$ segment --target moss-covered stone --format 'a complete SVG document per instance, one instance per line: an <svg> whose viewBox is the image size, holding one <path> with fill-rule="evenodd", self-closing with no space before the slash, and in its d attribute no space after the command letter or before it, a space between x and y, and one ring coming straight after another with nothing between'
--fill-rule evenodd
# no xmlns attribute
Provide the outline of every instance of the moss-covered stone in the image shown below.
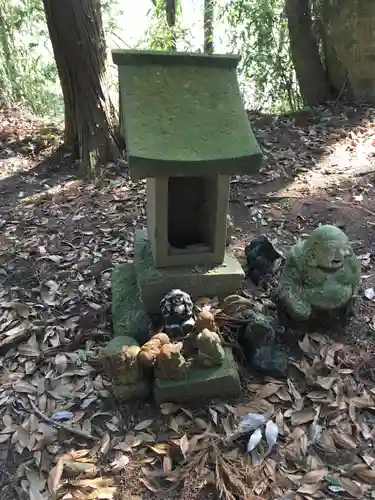
<svg viewBox="0 0 375 500"><path fill-rule="evenodd" d="M151 385L149 381L145 379L133 384L128 385L115 383L112 387L112 393L114 398L119 402L126 402L139 399L144 399L148 398L151 394Z"/></svg>
<svg viewBox="0 0 375 500"><path fill-rule="evenodd" d="M103 357L111 356L116 354L121 351L124 346L139 346L139 344L134 338L127 336L117 336L110 340L103 349L102 353Z"/></svg>
<svg viewBox="0 0 375 500"><path fill-rule="evenodd" d="M128 159L133 178L152 177L159 175L192 175L248 173L259 168L261 161L261 152L251 129L243 104L237 80L236 68L240 58L231 56L181 53L177 54L139 51L115 50L112 58L119 68L121 107L124 111L123 132L126 138Z"/></svg>
<svg viewBox="0 0 375 500"><path fill-rule="evenodd" d="M204 296L212 297L216 296L224 297L236 292L239 288L244 277L244 272L240 264L231 251L227 248L223 263L217 266L202 266L184 267L156 268L154 263L150 244L147 238L147 232L143 230L135 230L135 253L134 262L141 299L145 309L150 314L160 313L159 304L163 296L174 288L182 289L195 299Z"/></svg>
<svg viewBox="0 0 375 500"><path fill-rule="evenodd" d="M241 386L237 366L230 348L224 348L225 356L222 365L210 368L206 368L190 367L186 379L174 381L155 379L153 391L155 399L157 403L168 402L174 402L176 403L197 400L207 400L217 398L224 398L237 397L241 391Z"/></svg>
<svg viewBox="0 0 375 500"><path fill-rule="evenodd" d="M145 374L139 361L138 356L140 349L138 342L133 338L126 336L119 336L112 339L104 348L102 352L102 360L104 371L111 380L112 384L111 390L113 395L117 401L124 402L136 399L143 399L150 395L151 388L149 379Z"/></svg>
<svg viewBox="0 0 375 500"><path fill-rule="evenodd" d="M286 352L274 346L270 345L263 346L256 350L252 360L252 367L266 375L276 377L285 377L287 373L288 365L288 357Z"/></svg>
<svg viewBox="0 0 375 500"><path fill-rule="evenodd" d="M118 264L113 270L112 279L112 317L114 336L128 336L133 338L142 344L149 339L149 319L144 310L139 294L136 275L134 265L130 263Z"/></svg>
<svg viewBox="0 0 375 500"><path fill-rule="evenodd" d="M312 319L316 311L323 315L324 311L333 312L345 311L352 301L358 294L358 289L361 277L361 263L354 253L349 240L345 233L338 227L329 224L318 226L305 238L301 237L294 246L289 249L279 282L278 291L278 300L289 316L296 321L306 322Z"/></svg>

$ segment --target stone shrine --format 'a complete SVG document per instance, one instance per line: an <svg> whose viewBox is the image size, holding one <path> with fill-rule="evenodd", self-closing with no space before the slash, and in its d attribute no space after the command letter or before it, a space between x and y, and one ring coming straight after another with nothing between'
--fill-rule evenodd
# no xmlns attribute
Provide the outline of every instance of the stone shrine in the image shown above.
<svg viewBox="0 0 375 500"><path fill-rule="evenodd" d="M137 181L146 177L147 191L147 230L136 230L134 264L121 264L114 269L112 287L114 334L118 336L131 336L141 343L149 339L148 315L160 313L160 301L171 289L178 288L197 298L203 296L225 297L238 289L244 277L243 269L231 251L226 247L227 215L231 174L251 173L259 168L261 161L261 152L251 129L242 101L236 75L239 57L232 55L208 55L197 53L160 52L113 50L113 61L118 66L122 133L126 140L128 161L132 178ZM220 382L220 369L224 378L234 369L236 381L227 389L232 393L239 387L237 369L230 351L223 367L206 369L204 377L206 382L215 378L216 393L223 395L223 387ZM158 402L178 398L183 384L189 385L187 381L165 382L173 393L165 394L159 384L155 392ZM194 393L194 381L189 392ZM199 374L192 374L193 379L199 378Z"/></svg>

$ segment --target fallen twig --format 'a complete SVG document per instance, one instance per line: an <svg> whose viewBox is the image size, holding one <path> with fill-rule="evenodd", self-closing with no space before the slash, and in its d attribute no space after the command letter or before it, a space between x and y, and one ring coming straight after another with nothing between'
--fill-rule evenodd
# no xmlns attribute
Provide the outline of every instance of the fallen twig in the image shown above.
<svg viewBox="0 0 375 500"><path fill-rule="evenodd" d="M86 432L72 427L66 424L59 422L55 421L49 417L43 414L35 404L33 400L29 396L28 398L31 406L34 412L43 420L53 426L57 428L63 429L70 433L74 434L80 437L90 440L97 441L98 438Z"/></svg>

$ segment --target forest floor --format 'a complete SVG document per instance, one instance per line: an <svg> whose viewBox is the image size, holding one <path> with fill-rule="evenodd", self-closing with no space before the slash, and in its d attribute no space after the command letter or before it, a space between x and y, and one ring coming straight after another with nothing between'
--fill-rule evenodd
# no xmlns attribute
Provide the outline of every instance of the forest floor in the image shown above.
<svg viewBox="0 0 375 500"><path fill-rule="evenodd" d="M133 227L145 225L145 185L130 181L125 162L109 165L104 179L94 184L78 181L68 153L54 153L61 140L61 129L13 107L0 112L0 434L0 500L27 498L34 500L54 498L136 500L154 498L165 486L174 487L185 477L184 486L177 492L163 490L164 499L235 499L327 499L374 498L375 472L374 440L375 406L375 290L375 109L365 105L334 105L288 116L249 115L266 158L259 174L232 178L231 209L236 228L233 247L242 259L244 245L256 234L265 233L281 247L292 244L299 235L322 223L338 224L349 236L364 268L358 313L339 338L315 333L294 341L300 352L294 363L296 370L287 380L257 379L244 374L244 396L238 401L217 403L200 409L144 403L115 407L109 403L109 384L95 363L102 345L111 336L110 279L113 265L133 259ZM278 447L255 468L246 459L246 440L240 439L223 446L240 416L259 411L275 421L279 429ZM266 294L247 283L246 288L258 301L267 300ZM69 428L57 428L62 423Z"/></svg>

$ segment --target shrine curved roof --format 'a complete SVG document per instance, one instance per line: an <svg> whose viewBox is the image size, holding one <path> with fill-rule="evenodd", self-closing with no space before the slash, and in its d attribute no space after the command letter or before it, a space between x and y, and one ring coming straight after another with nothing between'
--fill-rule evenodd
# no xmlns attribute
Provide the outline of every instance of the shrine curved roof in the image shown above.
<svg viewBox="0 0 375 500"><path fill-rule="evenodd" d="M238 84L236 70L240 57L233 55L211 55L195 53L160 52L116 50L112 52L114 61L118 66L122 131L126 139L128 159L132 177L136 179L165 175L169 176L250 173L259 168L262 157L259 146L253 133L244 108Z"/></svg>

